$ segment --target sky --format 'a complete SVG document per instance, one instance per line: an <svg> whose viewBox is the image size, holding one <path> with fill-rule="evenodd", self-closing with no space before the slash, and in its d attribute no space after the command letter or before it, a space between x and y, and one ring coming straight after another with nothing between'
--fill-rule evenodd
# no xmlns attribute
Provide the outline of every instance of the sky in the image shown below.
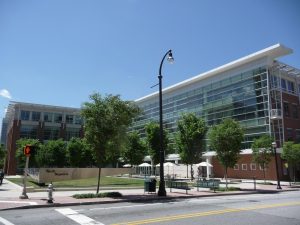
<svg viewBox="0 0 300 225"><path fill-rule="evenodd" d="M280 58L280 61L300 69L300 0L183 0L34 0L0 0L0 122L5 115L5 111L10 101L15 101L80 108L83 102L89 101L89 95L94 93L120 95L123 100L135 100L158 90L150 87L158 83L158 72L161 59L168 50L172 49L175 61L172 65L165 62L163 66L163 88L172 85L278 43L281 43L294 50L293 54Z"/></svg>

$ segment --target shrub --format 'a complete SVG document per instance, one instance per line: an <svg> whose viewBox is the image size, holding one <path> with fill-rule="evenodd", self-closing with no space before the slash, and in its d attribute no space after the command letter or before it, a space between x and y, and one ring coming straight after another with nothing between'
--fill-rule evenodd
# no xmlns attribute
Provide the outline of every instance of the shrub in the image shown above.
<svg viewBox="0 0 300 225"><path fill-rule="evenodd" d="M122 197L122 194L118 192L103 192L105 193L100 193L96 194L92 193L80 194L76 194L71 197L78 199L89 198L103 198L107 197L114 198Z"/></svg>

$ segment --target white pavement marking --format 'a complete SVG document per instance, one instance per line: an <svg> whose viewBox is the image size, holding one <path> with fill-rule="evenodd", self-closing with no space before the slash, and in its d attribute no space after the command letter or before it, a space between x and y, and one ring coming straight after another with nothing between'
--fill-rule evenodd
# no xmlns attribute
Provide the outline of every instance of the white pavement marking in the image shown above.
<svg viewBox="0 0 300 225"><path fill-rule="evenodd" d="M37 202L33 202L19 201L8 201L0 200L0 203L10 203L21 204L25 203L26 204L33 205L37 205L38 203Z"/></svg>
<svg viewBox="0 0 300 225"><path fill-rule="evenodd" d="M160 205L164 203L154 203L152 204L148 204L132 205L120 206L116 207L102 208L92 208L90 209L91 211L96 210L105 210L118 209L127 208L138 207L151 206L156 205Z"/></svg>
<svg viewBox="0 0 300 225"><path fill-rule="evenodd" d="M5 225L14 225L14 224L5 219L1 217L0 218L0 223L1 223Z"/></svg>
<svg viewBox="0 0 300 225"><path fill-rule="evenodd" d="M66 216L70 219L82 225L104 225L104 224L94 220L93 219L79 213L75 211L70 208L60 208L55 210L62 214Z"/></svg>

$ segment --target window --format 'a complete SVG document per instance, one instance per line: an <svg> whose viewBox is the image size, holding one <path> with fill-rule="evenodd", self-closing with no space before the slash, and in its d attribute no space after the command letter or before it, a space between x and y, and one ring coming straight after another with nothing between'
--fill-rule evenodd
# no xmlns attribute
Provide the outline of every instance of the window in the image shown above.
<svg viewBox="0 0 300 225"><path fill-rule="evenodd" d="M45 112L44 115L44 122L50 122L54 121L52 120L53 116L53 115L54 114Z"/></svg>
<svg viewBox="0 0 300 225"><path fill-rule="evenodd" d="M20 133L20 138L29 138L36 139L37 137L37 128L36 126L22 125L21 124Z"/></svg>
<svg viewBox="0 0 300 225"><path fill-rule="evenodd" d="M294 137L293 139L293 129L292 128L288 128L286 129L287 133L286 131L287 135L286 134L287 141L293 141Z"/></svg>
<svg viewBox="0 0 300 225"><path fill-rule="evenodd" d="M266 170L267 170L267 165L264 166L264 169L262 165L259 165L260 170L263 170L261 171Z"/></svg>
<svg viewBox="0 0 300 225"><path fill-rule="evenodd" d="M30 111L27 111L21 110L21 120L29 120L30 115Z"/></svg>
<svg viewBox="0 0 300 225"><path fill-rule="evenodd" d="M242 170L247 170L247 164L242 164Z"/></svg>
<svg viewBox="0 0 300 225"><path fill-rule="evenodd" d="M255 163L251 163L250 166L251 171L252 170L256 170L256 164Z"/></svg>
<svg viewBox="0 0 300 225"><path fill-rule="evenodd" d="M293 118L298 119L298 109L297 105L293 104L292 107L292 112Z"/></svg>
<svg viewBox="0 0 300 225"><path fill-rule="evenodd" d="M284 115L287 117L291 116L290 115L289 108L289 104L286 102L284 102L283 105L284 111Z"/></svg>
<svg viewBox="0 0 300 225"><path fill-rule="evenodd" d="M78 115L76 115L75 118L75 124L77 124L81 125L82 124L82 120L80 116Z"/></svg>
<svg viewBox="0 0 300 225"><path fill-rule="evenodd" d="M286 91L287 89L286 80L282 79L281 80L281 88Z"/></svg>
<svg viewBox="0 0 300 225"><path fill-rule="evenodd" d="M234 170L239 170L239 164L235 164L234 166Z"/></svg>
<svg viewBox="0 0 300 225"><path fill-rule="evenodd" d="M59 139L60 128L58 127L45 127L44 132L44 140L55 140Z"/></svg>
<svg viewBox="0 0 300 225"><path fill-rule="evenodd" d="M73 115L66 115L66 123L71 124L73 124Z"/></svg>
<svg viewBox="0 0 300 225"><path fill-rule="evenodd" d="M80 129L72 128L68 128L67 126L66 131L66 140L68 141L73 137L80 137Z"/></svg>
<svg viewBox="0 0 300 225"><path fill-rule="evenodd" d="M32 115L32 121L40 121L40 117L41 113L39 112L34 112L33 110Z"/></svg>
<svg viewBox="0 0 300 225"><path fill-rule="evenodd" d="M295 133L296 135L296 142L299 143L300 143L300 129L296 129Z"/></svg>
<svg viewBox="0 0 300 225"><path fill-rule="evenodd" d="M295 90L294 83L290 81L288 81L288 91L292 93L295 93Z"/></svg>
<svg viewBox="0 0 300 225"><path fill-rule="evenodd" d="M61 123L62 121L62 114L58 113L54 114L54 122L57 123Z"/></svg>

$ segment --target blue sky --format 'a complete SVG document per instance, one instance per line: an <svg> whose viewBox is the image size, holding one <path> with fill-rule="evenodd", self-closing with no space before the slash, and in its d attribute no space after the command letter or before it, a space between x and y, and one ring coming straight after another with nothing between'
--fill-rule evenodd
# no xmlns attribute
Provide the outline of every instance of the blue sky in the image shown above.
<svg viewBox="0 0 300 225"><path fill-rule="evenodd" d="M80 107L83 102L88 101L88 96L94 92L105 94L120 94L123 99L134 100L157 90L149 88L158 82L157 76L160 62L162 57L168 49L172 49L175 60L174 65L164 64L163 73L163 86L166 87L277 43L281 43L295 50L293 54L279 60L300 69L300 0L253 0L249 1L237 0L147 0L43 0L0 0L0 119L4 118L4 112L10 100L43 104L74 107Z"/></svg>

